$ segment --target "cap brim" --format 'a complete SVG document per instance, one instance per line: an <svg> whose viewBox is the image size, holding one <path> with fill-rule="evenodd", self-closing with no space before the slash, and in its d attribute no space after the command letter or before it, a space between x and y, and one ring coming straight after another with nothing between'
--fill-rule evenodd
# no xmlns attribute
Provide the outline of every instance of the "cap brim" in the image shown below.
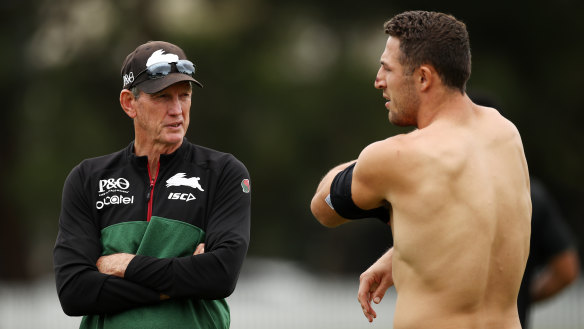
<svg viewBox="0 0 584 329"><path fill-rule="evenodd" d="M137 86L140 90L146 93L150 94L158 92L176 83L183 81L192 81L197 85L202 88L203 86L202 84L190 76L185 74L176 72L172 72L163 78L157 79L152 79L146 80L138 85Z"/></svg>

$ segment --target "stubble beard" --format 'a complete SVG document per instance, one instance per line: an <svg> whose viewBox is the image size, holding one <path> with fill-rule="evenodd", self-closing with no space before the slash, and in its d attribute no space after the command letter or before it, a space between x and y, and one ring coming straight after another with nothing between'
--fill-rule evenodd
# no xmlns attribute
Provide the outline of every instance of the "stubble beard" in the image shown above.
<svg viewBox="0 0 584 329"><path fill-rule="evenodd" d="M400 127L417 126L417 114L420 104L420 100L414 89L413 84L408 78L400 93L400 97L392 99L393 105L393 110L389 109L389 119L392 124Z"/></svg>

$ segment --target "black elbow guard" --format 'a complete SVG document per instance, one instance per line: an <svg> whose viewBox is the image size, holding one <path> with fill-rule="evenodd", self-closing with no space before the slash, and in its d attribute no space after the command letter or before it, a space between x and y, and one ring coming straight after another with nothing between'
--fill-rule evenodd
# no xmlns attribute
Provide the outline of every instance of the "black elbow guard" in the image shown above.
<svg viewBox="0 0 584 329"><path fill-rule="evenodd" d="M326 201L332 209L336 211L341 216L348 219L376 218L385 223L389 223L389 209L383 206L378 208L367 210L363 210L353 203L351 190L353 170L356 164L355 162L336 175L331 184L330 193Z"/></svg>

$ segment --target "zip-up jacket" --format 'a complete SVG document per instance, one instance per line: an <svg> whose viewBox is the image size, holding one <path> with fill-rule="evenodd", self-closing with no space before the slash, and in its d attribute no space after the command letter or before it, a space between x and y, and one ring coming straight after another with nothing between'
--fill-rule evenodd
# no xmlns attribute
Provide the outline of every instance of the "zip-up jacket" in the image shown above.
<svg viewBox="0 0 584 329"><path fill-rule="evenodd" d="M150 177L147 157L136 157L133 142L126 148L110 155L84 160L71 171L64 184L58 234L54 250L54 265L58 295L64 312L73 316L84 315L80 328L229 328L229 309L224 299L233 292L248 247L250 235L250 187L249 174L244 165L233 156L193 144L184 139L182 145L173 154L161 155L156 177ZM99 257L120 252L135 254L122 278L100 273L95 265ZM205 253L193 256L196 245L205 242ZM161 301L161 294L168 295L170 299Z"/></svg>

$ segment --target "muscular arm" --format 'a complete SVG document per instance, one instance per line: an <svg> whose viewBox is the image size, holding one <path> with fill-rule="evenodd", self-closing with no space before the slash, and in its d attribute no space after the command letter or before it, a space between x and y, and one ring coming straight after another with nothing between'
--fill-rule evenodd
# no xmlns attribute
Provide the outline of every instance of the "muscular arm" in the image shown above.
<svg viewBox="0 0 584 329"><path fill-rule="evenodd" d="M321 181L311 203L311 211L321 224L328 227L335 227L348 221L348 219L377 218L387 223L389 219L390 206L386 196L387 188L392 185L391 173L392 169L388 170L387 164L393 162L386 157L391 152L385 152L386 147L392 148L387 140L372 144L363 150L358 159L338 166L329 171ZM329 201L332 205L327 204L327 197L330 193Z"/></svg>
<svg viewBox="0 0 584 329"><path fill-rule="evenodd" d="M349 221L348 219L342 217L336 212L326 203L325 199L329 195L332 181L337 174L355 162L356 160L339 165L330 170L323 178L319 184L311 202L311 210L315 218L323 225L329 227L335 227L340 225Z"/></svg>

